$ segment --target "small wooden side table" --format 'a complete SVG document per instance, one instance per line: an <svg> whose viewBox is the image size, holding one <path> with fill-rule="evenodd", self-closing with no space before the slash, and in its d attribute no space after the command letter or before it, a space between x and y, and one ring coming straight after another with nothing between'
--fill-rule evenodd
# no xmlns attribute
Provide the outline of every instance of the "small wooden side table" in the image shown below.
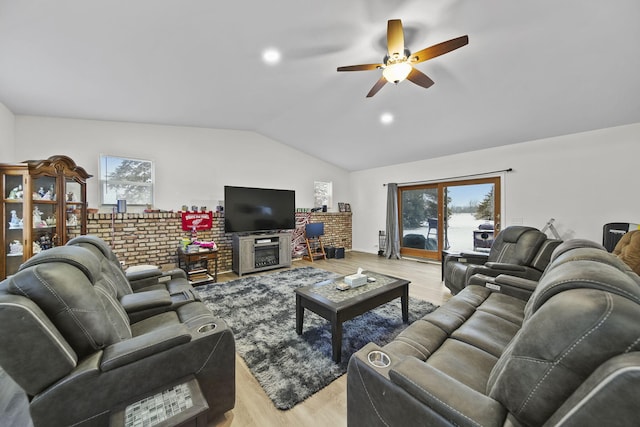
<svg viewBox="0 0 640 427"><path fill-rule="evenodd" d="M185 271L190 282L194 285L198 285L213 282L217 282L218 264L218 249L194 252L187 252L181 247L177 249L178 267ZM214 261L213 277L211 275L209 261Z"/></svg>

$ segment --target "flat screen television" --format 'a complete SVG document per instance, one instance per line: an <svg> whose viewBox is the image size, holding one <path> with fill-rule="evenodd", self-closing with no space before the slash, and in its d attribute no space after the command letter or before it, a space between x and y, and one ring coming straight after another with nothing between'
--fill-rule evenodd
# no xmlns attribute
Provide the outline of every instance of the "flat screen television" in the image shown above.
<svg viewBox="0 0 640 427"><path fill-rule="evenodd" d="M324 223L320 222L321 223L310 223L305 226L305 234L307 238L315 238L324 235Z"/></svg>
<svg viewBox="0 0 640 427"><path fill-rule="evenodd" d="M295 190L286 190L229 186L224 186L225 208L225 233L233 233L270 232L295 228Z"/></svg>

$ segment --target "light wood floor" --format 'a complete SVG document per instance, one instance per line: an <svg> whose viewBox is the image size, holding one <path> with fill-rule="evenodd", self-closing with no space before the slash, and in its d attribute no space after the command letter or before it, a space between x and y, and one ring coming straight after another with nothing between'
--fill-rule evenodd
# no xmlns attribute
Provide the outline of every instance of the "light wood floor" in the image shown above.
<svg viewBox="0 0 640 427"><path fill-rule="evenodd" d="M322 426L341 427L347 425L346 416L346 374L341 377L322 390L288 411L281 411L275 407L240 357L236 356L236 407L217 419L210 422L208 427L241 427ZM359 267L369 270L402 278L411 281L409 295L440 305L450 297L450 293L441 282L441 267L439 263L418 261L405 259L399 260L391 260L375 255L351 251L346 253L344 259L317 260L313 262L300 260L293 262L292 268L311 266L346 275L355 273ZM218 281L222 282L239 278L235 273L219 274Z"/></svg>

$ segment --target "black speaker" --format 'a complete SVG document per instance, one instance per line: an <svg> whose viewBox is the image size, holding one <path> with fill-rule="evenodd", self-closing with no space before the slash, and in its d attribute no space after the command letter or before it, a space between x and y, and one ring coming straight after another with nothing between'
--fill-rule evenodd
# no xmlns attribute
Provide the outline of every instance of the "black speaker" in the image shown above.
<svg viewBox="0 0 640 427"><path fill-rule="evenodd" d="M327 246L329 247L325 247L325 253L327 258L336 258L336 248L332 246Z"/></svg>
<svg viewBox="0 0 640 427"><path fill-rule="evenodd" d="M335 248L335 257L336 259L340 259L345 257L345 248L341 247L343 248Z"/></svg>

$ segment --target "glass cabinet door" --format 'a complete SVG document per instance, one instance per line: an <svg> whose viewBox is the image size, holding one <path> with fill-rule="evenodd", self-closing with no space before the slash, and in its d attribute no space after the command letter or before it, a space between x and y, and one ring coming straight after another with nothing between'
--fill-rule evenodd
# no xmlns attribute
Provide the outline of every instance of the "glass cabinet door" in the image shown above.
<svg viewBox="0 0 640 427"><path fill-rule="evenodd" d="M24 174L13 174L7 173L3 175L3 210L4 216L3 220L4 234L4 246L0 252L3 256L5 269L3 276L14 274L18 269L20 265L26 257L24 248L27 242L24 217L25 213L24 184ZM28 220L26 226L30 224Z"/></svg>
<svg viewBox="0 0 640 427"><path fill-rule="evenodd" d="M58 230L58 205L57 200L59 196L58 191L57 181L55 176L39 176L34 179L31 187L32 211L32 255L51 248L58 244L59 231Z"/></svg>
<svg viewBox="0 0 640 427"><path fill-rule="evenodd" d="M86 209L84 189L80 183L70 178L65 178L65 191L64 195L65 219L65 240L67 241L72 238L86 233L86 231L82 229L86 215Z"/></svg>

